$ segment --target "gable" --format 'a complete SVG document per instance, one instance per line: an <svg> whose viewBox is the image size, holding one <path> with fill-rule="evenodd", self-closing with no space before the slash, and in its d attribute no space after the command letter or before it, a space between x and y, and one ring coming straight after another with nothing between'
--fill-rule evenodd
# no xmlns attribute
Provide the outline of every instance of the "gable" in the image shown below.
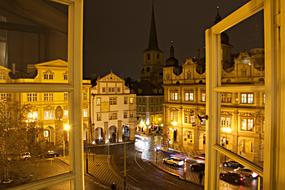
<svg viewBox="0 0 285 190"><path fill-rule="evenodd" d="M125 81L118 76L112 72L108 74L101 78L102 79L97 80L97 82L107 82L105 81L112 82L123 82Z"/></svg>
<svg viewBox="0 0 285 190"><path fill-rule="evenodd" d="M38 70L38 68L47 67L66 67L68 66L66 61L59 59L55 60L50 61L37 64L35 64L35 66Z"/></svg>

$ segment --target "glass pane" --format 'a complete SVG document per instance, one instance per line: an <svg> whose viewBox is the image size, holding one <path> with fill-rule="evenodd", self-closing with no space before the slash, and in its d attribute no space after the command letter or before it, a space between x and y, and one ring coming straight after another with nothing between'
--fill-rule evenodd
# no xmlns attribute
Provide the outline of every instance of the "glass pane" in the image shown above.
<svg viewBox="0 0 285 190"><path fill-rule="evenodd" d="M16 80L22 79L26 82L34 82L28 79L34 79L38 82L53 83L66 83L68 78L67 73L67 41L68 19L68 6L45 0L24 2L22 1L1 1L0 16L0 63L1 69L7 69L2 73L0 71L0 78L1 82L12 83ZM64 68L57 70L58 69L51 70L48 66L55 68Z"/></svg>
<svg viewBox="0 0 285 190"><path fill-rule="evenodd" d="M242 165L234 160L230 159L224 155L220 155L221 162L220 160L220 162L218 175L219 177L219 181L218 185L220 190L228 189L233 190L262 190L262 184L263 178L255 171Z"/></svg>
<svg viewBox="0 0 285 190"><path fill-rule="evenodd" d="M263 25L263 11L262 11L247 19L233 27L227 30L221 34L222 60L222 73L221 79L222 85L240 85L245 84L264 85L264 76L265 72L264 57L264 44L263 40L264 36Z"/></svg>
<svg viewBox="0 0 285 190"><path fill-rule="evenodd" d="M0 92L0 116L1 120L0 127L0 150L0 174L2 181L0 188L11 187L64 173L71 171L69 163L69 147L70 137L69 132L70 130L68 112L68 100L64 98L67 93L61 92L27 92L7 93Z"/></svg>
<svg viewBox="0 0 285 190"><path fill-rule="evenodd" d="M218 143L222 146L231 151L237 154L262 167L263 163L264 153L263 154L264 146L264 103L265 99L264 92L227 92L219 93L219 97L221 102L220 106L219 135Z"/></svg>

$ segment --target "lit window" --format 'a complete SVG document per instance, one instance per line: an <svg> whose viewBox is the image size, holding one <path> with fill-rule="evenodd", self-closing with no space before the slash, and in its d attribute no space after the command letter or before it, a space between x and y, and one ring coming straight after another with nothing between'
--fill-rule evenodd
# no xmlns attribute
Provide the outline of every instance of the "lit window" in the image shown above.
<svg viewBox="0 0 285 190"><path fill-rule="evenodd" d="M96 98L96 105L100 105L101 103L101 98Z"/></svg>
<svg viewBox="0 0 285 190"><path fill-rule="evenodd" d="M194 93L192 92L185 92L185 101L194 101Z"/></svg>
<svg viewBox="0 0 285 190"><path fill-rule="evenodd" d="M83 110L83 117L88 117L88 109L86 108L84 109Z"/></svg>
<svg viewBox="0 0 285 190"><path fill-rule="evenodd" d="M134 102L134 98L132 97L130 97L130 104L133 104Z"/></svg>
<svg viewBox="0 0 285 190"><path fill-rule="evenodd" d="M38 112L36 111L32 111L34 112L29 112L27 116L27 120L30 122L32 122L38 120Z"/></svg>
<svg viewBox="0 0 285 190"><path fill-rule="evenodd" d="M52 110L45 110L44 113L44 120L53 120L54 118L54 111Z"/></svg>
<svg viewBox="0 0 285 190"><path fill-rule="evenodd" d="M28 102L32 102L37 101L37 93L27 93L27 100Z"/></svg>
<svg viewBox="0 0 285 190"><path fill-rule="evenodd" d="M225 117L221 117L221 119L220 124L221 128L230 128L231 126L231 118L227 116Z"/></svg>
<svg viewBox="0 0 285 190"><path fill-rule="evenodd" d="M241 130L246 131L252 131L254 127L254 120L251 118L245 118L241 119Z"/></svg>
<svg viewBox="0 0 285 190"><path fill-rule="evenodd" d="M44 130L43 132L43 136L46 138L50 137L49 136L49 131L48 130Z"/></svg>
<svg viewBox="0 0 285 190"><path fill-rule="evenodd" d="M254 102L254 97L253 93L241 93L241 103L244 104L253 104Z"/></svg>
<svg viewBox="0 0 285 190"><path fill-rule="evenodd" d="M68 110L64 110L64 116L63 114L64 118L68 118L68 114L69 114Z"/></svg>
<svg viewBox="0 0 285 190"><path fill-rule="evenodd" d="M178 91L176 90L174 91L170 91L170 100L173 101L177 101L178 99Z"/></svg>
<svg viewBox="0 0 285 190"><path fill-rule="evenodd" d="M117 103L117 98L115 97L110 97L109 100L110 105L116 105Z"/></svg>
<svg viewBox="0 0 285 190"><path fill-rule="evenodd" d="M53 93L44 93L44 101L53 101Z"/></svg>
<svg viewBox="0 0 285 190"><path fill-rule="evenodd" d="M206 92L205 91L201 91L201 102L205 102L206 100Z"/></svg>

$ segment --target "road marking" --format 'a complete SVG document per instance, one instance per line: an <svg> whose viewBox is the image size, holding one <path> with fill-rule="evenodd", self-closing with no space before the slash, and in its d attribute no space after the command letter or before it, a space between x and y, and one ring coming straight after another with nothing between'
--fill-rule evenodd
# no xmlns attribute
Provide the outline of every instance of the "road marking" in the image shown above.
<svg viewBox="0 0 285 190"><path fill-rule="evenodd" d="M143 171L144 169L137 161L137 156L138 152L136 152L135 158L135 162Z"/></svg>

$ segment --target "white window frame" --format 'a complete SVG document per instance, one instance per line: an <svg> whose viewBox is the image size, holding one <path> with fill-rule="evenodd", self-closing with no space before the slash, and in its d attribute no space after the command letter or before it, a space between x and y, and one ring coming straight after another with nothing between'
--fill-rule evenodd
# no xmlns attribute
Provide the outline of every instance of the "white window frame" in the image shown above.
<svg viewBox="0 0 285 190"><path fill-rule="evenodd" d="M69 92L69 112L70 118L69 123L71 127L70 136L70 160L71 172L43 179L26 184L11 188L15 190L26 189L42 189L48 187L54 187L52 186L70 181L71 189L78 190L85 189L84 184L84 172L83 149L83 130L81 126L83 125L82 120L82 102L81 98L83 73L82 66L82 61L83 23L83 0L52 0L56 2L64 4L68 6L68 62L69 66L68 73L69 79L67 84L44 84L46 85L38 84L30 84L26 83L18 84L0 83L0 93L5 92Z"/></svg>
<svg viewBox="0 0 285 190"><path fill-rule="evenodd" d="M284 163L285 152L280 149L285 143L285 139L280 137L285 133L277 133L285 130L285 124L284 115L285 111L284 100L285 93L284 89L285 73L285 57L284 53L285 49L285 41L283 37L285 36L285 1L281 0L252 0L247 3L210 28L206 30L206 83L207 97L206 104L207 111L206 113L209 117L206 128L206 134L207 138L205 155L206 153L206 168L204 189L209 190L216 190L218 187L218 175L219 169L218 164L220 153L228 157L257 172L263 179L263 189L269 189L282 190L283 188L285 161ZM218 135L219 131L217 127L219 122L219 106L220 102L218 93L227 92L240 92L238 91L253 92L265 92L266 96L265 112L264 153L264 163L263 168L255 165L243 158L229 151L218 144ZM265 85L255 86L257 85L247 86L221 86L221 73L222 69L221 62L221 53L220 34L226 30L255 14L262 10L264 11L264 38L265 60Z"/></svg>

